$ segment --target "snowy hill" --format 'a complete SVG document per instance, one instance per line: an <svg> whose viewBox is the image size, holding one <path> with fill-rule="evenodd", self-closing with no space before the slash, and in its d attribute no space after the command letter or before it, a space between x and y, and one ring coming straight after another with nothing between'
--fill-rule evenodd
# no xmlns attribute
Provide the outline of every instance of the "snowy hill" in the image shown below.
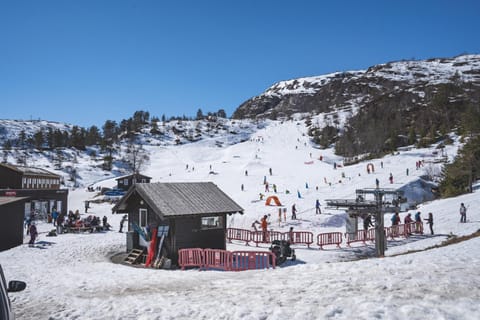
<svg viewBox="0 0 480 320"><path fill-rule="evenodd" d="M462 94L469 97L473 101L478 101L480 82L480 55L463 55L452 58L440 58L434 59L391 62L373 66L365 70L338 72L325 75L281 81L268 88L261 94L242 103L234 113L232 118L274 118L286 116L300 112L320 113L341 110L347 111L353 116L363 107L374 101L382 107L382 97L395 97L394 101L399 105L406 103L410 104L411 108L416 105L423 106L429 104L440 85L452 83L466 87Z"/></svg>
<svg viewBox="0 0 480 320"><path fill-rule="evenodd" d="M128 139L123 139L114 146L114 160L111 170L103 170L103 157L109 153L98 145L86 146L85 151L71 147L52 148L48 144L48 133L57 130L67 136L72 134L73 125L41 120L0 120L0 143L3 147L2 157L4 162L24 164L25 165L42 167L62 176L64 186L71 188L84 187L96 181L119 176L130 173L125 159L127 151ZM143 129L136 133L136 144L153 148L153 149L192 143L201 141L205 145L220 147L235 144L249 139L250 135L256 130L263 127L265 123L246 120L231 120L219 118L194 121L173 120L160 123L156 133L151 132L152 125L145 125ZM42 132L44 140L40 148L35 148L32 141L38 132ZM6 150L5 146L6 141L12 146ZM25 141L20 141L23 132Z"/></svg>
<svg viewBox="0 0 480 320"><path fill-rule="evenodd" d="M455 236L470 235L480 229L479 197L478 192L455 198L430 201L418 205L423 217L433 211L435 235L425 235L389 241L385 259L372 258L373 245L355 244L338 249L332 246L319 251L317 247L295 246L298 260L276 269L240 272L198 271L172 271L134 268L112 263L109 257L125 250L125 236L115 231L95 234L65 234L52 239L45 235L53 226L41 222L38 248L21 246L0 253L0 259L8 279L23 279L29 284L26 290L12 295L14 308L20 319L212 319L370 319L374 318L387 319L474 319L478 318L480 295L480 275L478 271L480 241L478 237L447 246L425 250ZM270 229L285 231L291 227L315 233L334 231L345 232L345 212L325 208L325 198L354 198L356 189L374 187L377 178L381 187L405 188L408 197L416 201L427 196L423 192L430 187L421 178L443 164L435 162L434 147L408 150L349 166L342 166L342 158L334 155L333 149L318 150L310 142L304 120L266 121L260 128L242 133L242 142L228 144L229 138L209 137L193 143L179 145L150 143L144 146L150 155L150 162L143 172L153 178L152 182L213 181L246 210L244 214L228 218L228 227L251 228L252 221L270 213ZM264 178L278 188L277 195L290 214L290 207L294 202L298 209L298 219L279 223L276 214L278 207L270 206L259 200L259 193L274 195L272 188L266 192L263 183ZM116 184L113 176L104 176L103 170L89 169L87 158L78 157L78 167L83 168L83 184L110 188ZM83 201L95 199L96 193L79 188L69 193L69 209L83 209ZM112 215L110 203L93 204L89 214L106 215L116 231L122 215ZM468 206L468 223L459 223L458 207L462 201ZM247 247L239 243L228 244L228 250L268 250L267 246ZM451 162L461 144L454 138L454 143L445 147L445 152ZM322 214L316 216L314 206L316 198L322 203ZM368 174L365 167L372 162L376 172ZM425 160L425 166L417 170L415 165L418 160ZM394 177L393 185L387 180L391 172ZM421 250L416 253L404 254L413 250ZM218 144L220 138L228 143Z"/></svg>

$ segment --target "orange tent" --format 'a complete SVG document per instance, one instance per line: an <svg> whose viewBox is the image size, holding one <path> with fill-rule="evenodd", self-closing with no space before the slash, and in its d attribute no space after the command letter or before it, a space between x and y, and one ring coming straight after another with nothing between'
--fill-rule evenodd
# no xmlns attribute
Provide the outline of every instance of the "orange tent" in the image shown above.
<svg viewBox="0 0 480 320"><path fill-rule="evenodd" d="M282 203L281 205L280 201L277 196L269 196L266 200L266 201L265 205L270 205L271 201L274 201L276 206L282 206Z"/></svg>

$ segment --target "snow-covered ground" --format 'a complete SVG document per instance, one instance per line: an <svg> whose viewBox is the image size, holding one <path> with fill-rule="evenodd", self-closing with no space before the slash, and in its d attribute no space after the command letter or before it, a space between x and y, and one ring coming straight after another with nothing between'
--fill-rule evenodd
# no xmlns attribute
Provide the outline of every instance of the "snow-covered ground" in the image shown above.
<svg viewBox="0 0 480 320"><path fill-rule="evenodd" d="M469 195L424 203L418 208L424 218L432 211L435 221L435 236L428 234L389 242L385 258L361 259L372 255L373 246L354 245L350 248L327 247L323 250L296 245L297 262L289 261L277 269L239 272L199 271L176 271L135 268L112 263L110 257L125 250L125 235L117 232L121 215L111 215L111 204L93 204L89 214L108 217L116 231L93 234L68 234L46 238L46 232L54 227L45 223L39 223L40 235L35 249L24 245L0 253L0 261L8 279L25 280L28 285L26 291L10 294L18 319L326 319L478 319L480 308L480 238L475 238L448 246L402 255L396 254L429 248L446 240L448 235L469 235L480 229L480 198L478 192ZM148 146L151 164L142 172L154 178L152 182L213 181L245 209L245 215L234 215L228 219L228 226L249 229L253 221L258 220L265 214L270 214L270 229L285 231L292 226L298 231L312 231L315 235L321 232L338 231L345 232L345 212L325 208L325 200L333 198L355 198L355 189L375 187L375 178L379 179L381 188L399 188L407 185L416 186L420 177L437 166L428 164L434 158L433 149L416 149L374 160L375 172L368 175L365 161L356 165L334 169L333 163L341 164L341 159L330 150L318 150L309 145L303 121L287 121L283 123L274 122L252 135L250 141L219 148L213 139L180 146ZM299 212L297 220L277 221L278 207L270 207L259 201L259 193L274 195L272 184L277 186L277 197L289 209L294 202ZM83 200L94 199L94 193L79 189L69 192L69 209L83 211ZM93 185L113 187L116 180L91 176ZM458 210L461 202L466 203L468 223L460 224ZM230 250L256 249L236 243L227 245ZM450 158L455 155L458 147L457 142L445 149ZM315 199L322 203L322 215L315 215ZM419 170L414 166L417 160L424 160L427 164ZM270 192L265 192L263 181L265 177L270 184ZM394 177L394 184L387 182L390 172ZM386 226L390 225L389 214L385 216Z"/></svg>

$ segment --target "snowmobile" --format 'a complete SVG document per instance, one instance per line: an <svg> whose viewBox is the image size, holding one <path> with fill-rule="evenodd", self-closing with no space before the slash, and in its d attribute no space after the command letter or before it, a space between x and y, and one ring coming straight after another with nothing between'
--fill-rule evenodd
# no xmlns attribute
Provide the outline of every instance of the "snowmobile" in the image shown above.
<svg viewBox="0 0 480 320"><path fill-rule="evenodd" d="M288 259L286 258L291 258L292 262L296 260L295 250L290 247L290 242L285 240L274 240L271 245L269 249L275 256L275 261L277 266L283 263Z"/></svg>

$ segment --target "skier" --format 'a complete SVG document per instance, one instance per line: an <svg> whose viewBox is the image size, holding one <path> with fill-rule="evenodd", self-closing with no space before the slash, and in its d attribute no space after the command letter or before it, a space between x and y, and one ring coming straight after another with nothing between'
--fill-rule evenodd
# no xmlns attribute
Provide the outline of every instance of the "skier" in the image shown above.
<svg viewBox="0 0 480 320"><path fill-rule="evenodd" d="M248 176L248 172L249 171L245 170L245 176Z"/></svg>
<svg viewBox="0 0 480 320"><path fill-rule="evenodd" d="M376 181L376 187L378 190L379 186L379 181L377 177L375 183Z"/></svg>
<svg viewBox="0 0 480 320"><path fill-rule="evenodd" d="M277 188L276 184L273 184L273 187L274 193L277 193Z"/></svg>
<svg viewBox="0 0 480 320"><path fill-rule="evenodd" d="M467 210L465 206L464 207L464 203L461 203L460 210L459 210L461 217L460 222L462 223L466 223L466 214Z"/></svg>
<svg viewBox="0 0 480 320"><path fill-rule="evenodd" d="M241 191L244 191L244 186L245 185L241 184Z"/></svg>
<svg viewBox="0 0 480 320"><path fill-rule="evenodd" d="M297 211L296 206L297 205L293 204L291 209L292 211L292 220L296 220L296 215Z"/></svg>
<svg viewBox="0 0 480 320"><path fill-rule="evenodd" d="M120 223L120 227L119 232L122 233L124 222L128 219L128 215L124 215L121 220Z"/></svg>
<svg viewBox="0 0 480 320"><path fill-rule="evenodd" d="M429 211L428 218L424 220L426 220L430 227L431 235L434 235L433 226L433 214L430 212Z"/></svg>
<svg viewBox="0 0 480 320"><path fill-rule="evenodd" d="M38 234L37 229L34 221L30 225L29 229L30 239L28 245L29 243L29 247L33 247L35 242L35 240Z"/></svg>
<svg viewBox="0 0 480 320"><path fill-rule="evenodd" d="M272 175L272 170L273 169L269 168L269 173L271 177Z"/></svg>
<svg viewBox="0 0 480 320"><path fill-rule="evenodd" d="M389 178L390 184L393 184L393 176L391 172Z"/></svg>
<svg viewBox="0 0 480 320"><path fill-rule="evenodd" d="M321 214L320 203L318 199L317 198L315 206L316 208L316 214Z"/></svg>

